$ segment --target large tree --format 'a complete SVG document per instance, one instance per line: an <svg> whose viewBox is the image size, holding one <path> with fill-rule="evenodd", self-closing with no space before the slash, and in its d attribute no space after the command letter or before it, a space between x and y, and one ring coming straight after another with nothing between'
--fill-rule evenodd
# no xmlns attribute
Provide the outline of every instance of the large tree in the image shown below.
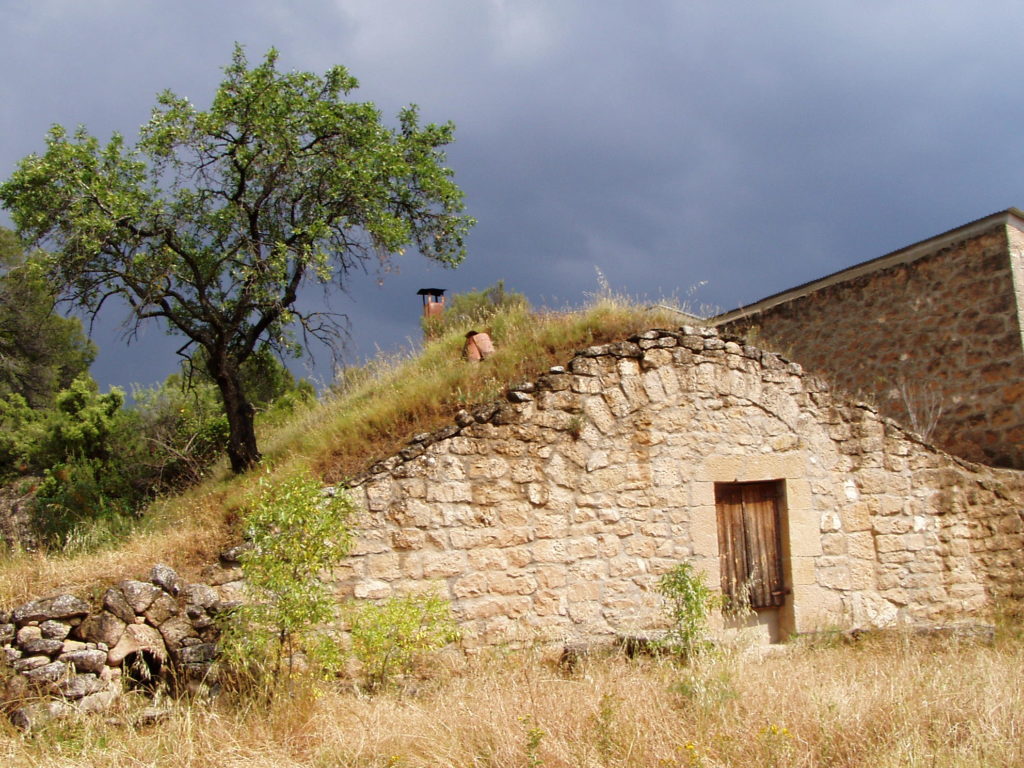
<svg viewBox="0 0 1024 768"><path fill-rule="evenodd" d="M234 471L243 471L259 460L251 408L239 367L259 349L296 353L299 338L315 337L334 347L341 335L343 315L301 309L297 302L304 281L344 286L349 273L373 257L384 263L410 245L429 258L453 267L465 257L463 238L472 224L441 149L453 139L453 125L420 125L415 106L400 110L397 128L386 127L373 103L346 100L358 82L340 66L323 74L278 71L274 49L252 69L239 45L209 109L201 112L186 99L164 91L135 148L116 135L104 146L81 127L71 135L59 125L50 130L45 153L24 158L11 178L0 186L0 196L24 239L48 248L46 271L61 296L95 314L110 297L122 297L130 306L134 325L156 317L187 339L181 354L202 347L206 368L220 390L230 427L229 457Z"/></svg>

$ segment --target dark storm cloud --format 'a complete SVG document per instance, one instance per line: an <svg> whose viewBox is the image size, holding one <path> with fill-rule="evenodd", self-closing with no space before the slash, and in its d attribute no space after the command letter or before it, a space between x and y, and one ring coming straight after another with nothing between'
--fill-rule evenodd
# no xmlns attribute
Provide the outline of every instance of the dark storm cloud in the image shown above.
<svg viewBox="0 0 1024 768"><path fill-rule="evenodd" d="M354 355L417 338L417 287L482 288L501 278L539 304L578 303L597 286L597 267L617 290L653 300L666 294L685 298L690 285L708 281L692 300L726 309L889 251L1022 201L1017 179L1022 157L1016 129L1024 115L1012 81L1023 59L1016 39L1024 11L1017 3L905 2L587 2L580 0L311 1L293 5L274 2L37 2L0 7L4 33L0 175L7 176L20 156L39 149L49 123L84 124L103 137L115 128L131 136L147 118L155 94L166 86L205 105L237 40L255 60L272 44L280 48L282 67L320 71L342 62L362 81L357 97L375 101L389 117L407 102L420 103L425 120L453 120L459 128L448 157L478 223L466 264L452 272L409 254L378 288L373 273L357 278L333 303L352 317ZM155 328L129 353L102 338L101 379L118 382L121 360L136 360L134 380L157 380L169 370L140 355L162 337Z"/></svg>

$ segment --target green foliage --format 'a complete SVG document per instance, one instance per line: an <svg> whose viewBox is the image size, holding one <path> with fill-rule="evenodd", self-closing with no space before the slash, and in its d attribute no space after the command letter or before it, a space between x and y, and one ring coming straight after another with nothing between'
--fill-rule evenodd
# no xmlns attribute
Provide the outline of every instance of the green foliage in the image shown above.
<svg viewBox="0 0 1024 768"><path fill-rule="evenodd" d="M13 233L0 226L0 397L18 394L34 409L52 405L56 392L69 386L74 379L87 371L96 354L95 346L84 336L79 319L62 317L54 312L54 296L38 268L38 261L27 258Z"/></svg>
<svg viewBox="0 0 1024 768"><path fill-rule="evenodd" d="M350 604L348 611L349 627L354 655L362 664L368 687L373 691L386 686L396 675L409 673L424 655L459 640L459 632L451 615L449 602L436 594L414 594L387 598L379 603L363 602Z"/></svg>
<svg viewBox="0 0 1024 768"><path fill-rule="evenodd" d="M316 477L306 474L282 479L261 478L258 491L245 513L243 523L250 548L242 555L241 562L250 600L235 612L225 630L224 644L227 655L236 668L246 671L273 687L281 680L283 663L287 659L289 678L297 652L323 649L322 626L334 616L334 597L320 576L339 564L351 549L349 522L355 508L350 496L340 491L326 495Z"/></svg>
<svg viewBox="0 0 1024 768"><path fill-rule="evenodd" d="M439 337L453 331L464 333L474 329L479 330L490 323L499 315L520 315L529 311L529 303L524 294L505 291L504 281L500 280L485 290L454 294L446 304L445 311L441 315L420 319L425 334L429 337Z"/></svg>
<svg viewBox="0 0 1024 768"><path fill-rule="evenodd" d="M664 647L688 657L700 652L708 647L706 638L709 613L720 606L722 600L705 584L705 574L694 569L690 563L684 562L677 565L659 579L656 589L666 602L665 608L670 627L661 642Z"/></svg>
<svg viewBox="0 0 1024 768"><path fill-rule="evenodd" d="M336 314L303 311L296 303L304 282L345 284L348 273L370 259L384 262L413 244L422 255L452 267L465 257L463 239L474 221L463 214L462 194L452 179L442 148L453 139L453 125L420 125L415 106L400 110L397 129L385 127L374 104L347 100L358 83L342 66L323 74L278 71L274 49L252 69L238 45L208 111L169 91L162 93L136 147L128 147L119 134L103 145L82 127L71 134L59 125L51 129L44 154L25 157L0 192L22 236L53 251L40 257L41 269L67 300L95 314L111 294L126 300L136 324L156 318L206 353L206 368L221 392L230 429L229 455L234 470L244 470L260 459L241 368L260 348L299 353L294 329L335 347L344 328Z"/></svg>

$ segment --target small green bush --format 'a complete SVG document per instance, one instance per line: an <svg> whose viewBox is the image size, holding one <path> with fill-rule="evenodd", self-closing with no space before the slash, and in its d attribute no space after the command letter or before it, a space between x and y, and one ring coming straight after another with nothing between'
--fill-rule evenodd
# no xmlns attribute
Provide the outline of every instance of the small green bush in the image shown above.
<svg viewBox="0 0 1024 768"><path fill-rule="evenodd" d="M709 613L721 606L721 598L705 584L705 574L694 569L690 563L684 562L677 565L659 579L656 589L666 601L665 609L670 625L661 643L664 647L685 657L689 657L706 649L710 645L706 639Z"/></svg>
<svg viewBox="0 0 1024 768"><path fill-rule="evenodd" d="M408 674L424 655L458 640L460 636L456 625L451 615L449 602L436 594L422 594L390 597L378 603L367 602L351 603L347 611L353 654L361 662L368 689L375 690L385 687L397 674Z"/></svg>
<svg viewBox="0 0 1024 768"><path fill-rule="evenodd" d="M264 476L244 516L243 524L250 547L241 555L241 564L250 600L232 615L225 626L223 645L228 662L255 681L267 684L271 693L282 678L286 661L288 679L292 674L298 653L324 658L322 629L334 616L335 604L331 590L319 577L342 561L352 547L349 520L355 509L354 503L348 495L339 491L327 495L314 475L306 473L281 480Z"/></svg>

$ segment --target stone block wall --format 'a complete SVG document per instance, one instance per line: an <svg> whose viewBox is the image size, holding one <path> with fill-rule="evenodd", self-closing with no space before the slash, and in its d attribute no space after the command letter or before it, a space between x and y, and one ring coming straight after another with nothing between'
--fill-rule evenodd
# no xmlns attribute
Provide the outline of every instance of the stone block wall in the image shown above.
<svg viewBox="0 0 1024 768"><path fill-rule="evenodd" d="M221 564L204 569L215 585L184 582L169 566L155 565L146 581L126 580L106 590L99 605L91 605L70 593L37 599L0 614L0 657L14 675L0 676L0 705L17 726L27 729L50 716L74 712L99 712L109 707L131 685L153 690L158 683L169 683L183 691L214 683L213 662L217 654L217 614L238 604L242 591L238 563L228 553ZM40 698L40 694L50 695L50 702Z"/></svg>
<svg viewBox="0 0 1024 768"><path fill-rule="evenodd" d="M673 331L651 331L627 341L584 350L565 367L509 390L507 401L459 415L458 423L431 435L421 435L399 455L376 466L354 489L365 507L356 553L335 576L340 594L373 599L410 591L434 590L450 599L469 645L541 640L574 642L658 629L663 617L654 587L658 577L683 559L696 563L717 589L720 577L714 484L771 480L783 484L783 545L788 596L777 620L784 632L853 627L925 624L977 614L1001 598L1024 598L1022 523L1024 480L1021 473L965 463L924 444L870 407L834 397L824 381L774 353L720 338L712 329L685 328Z"/></svg>
<svg viewBox="0 0 1024 768"><path fill-rule="evenodd" d="M931 440L956 455L998 466L1024 468L1024 278L1021 254L1024 250L1024 221L1010 213L991 217L977 226L970 226L961 234L907 249L908 261L899 252L879 260L879 269L864 265L856 277L819 280L776 304L770 298L750 309L723 314L721 329L786 352L810 370L823 373L837 388L872 401L882 412L908 426L927 424L930 409L942 407Z"/></svg>

